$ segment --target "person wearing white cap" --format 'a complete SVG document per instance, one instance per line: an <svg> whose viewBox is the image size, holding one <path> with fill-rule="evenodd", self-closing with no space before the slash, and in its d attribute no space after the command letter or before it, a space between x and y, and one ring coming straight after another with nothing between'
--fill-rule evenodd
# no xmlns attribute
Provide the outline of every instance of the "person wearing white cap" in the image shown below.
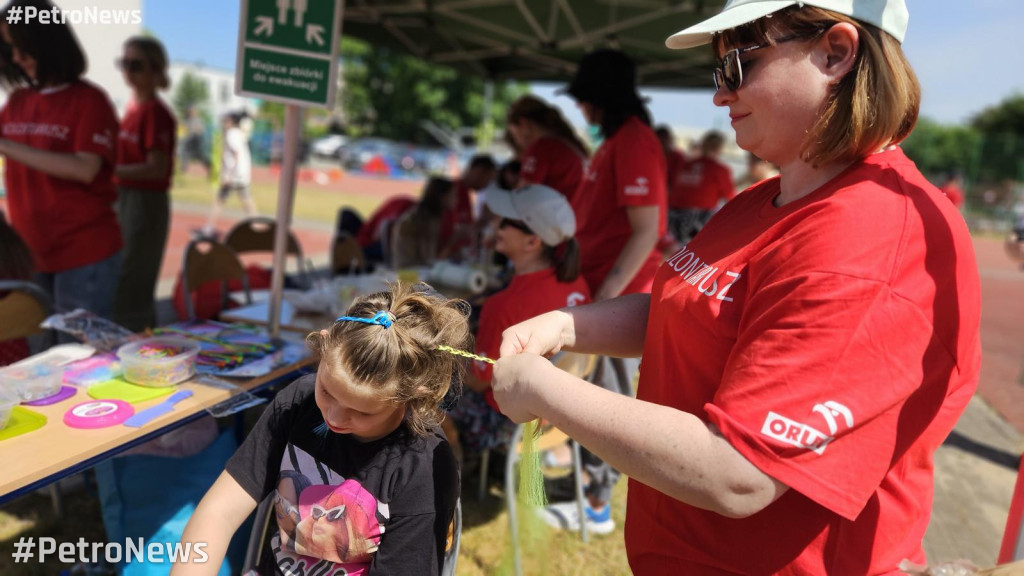
<svg viewBox="0 0 1024 576"><path fill-rule="evenodd" d="M980 291L977 265L967 227L953 205L923 177L898 146L917 122L920 86L900 47L909 17L903 0L730 0L721 14L672 36L667 44L678 49L711 43L716 59L714 103L728 108L739 146L780 167L780 176L764 180L726 204L686 247L660 266L650 296L638 294L547 314L507 329L494 373L494 394L502 412L517 422L543 417L630 477L625 530L626 548L632 570L638 574L824 574L846 576L897 574L900 560L925 561L922 543L932 504L933 453L950 432L976 388L980 367ZM636 400L613 394L554 370L543 357L563 348L600 354L644 355Z"/></svg>
<svg viewBox="0 0 1024 576"><path fill-rule="evenodd" d="M506 256L512 264L515 274L509 285L486 300L481 311L476 341L476 354L497 359L503 331L510 326L534 316L560 308L590 302L590 292L580 272L579 247L574 237L576 222L572 208L564 196L552 188L539 185L530 185L513 192L490 188L486 196L487 207L501 220L496 235L495 251ZM476 452L494 447L510 437L512 422L498 413L490 390L491 364L474 361L472 370L466 381L467 390L451 414L459 431L460 446L468 452Z"/></svg>

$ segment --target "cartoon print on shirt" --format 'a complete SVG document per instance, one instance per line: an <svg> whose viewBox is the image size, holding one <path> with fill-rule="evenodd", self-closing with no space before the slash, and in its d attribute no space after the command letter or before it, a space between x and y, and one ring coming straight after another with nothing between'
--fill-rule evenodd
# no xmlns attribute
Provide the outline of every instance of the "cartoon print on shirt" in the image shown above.
<svg viewBox="0 0 1024 576"><path fill-rule="evenodd" d="M277 489L274 495L274 510L279 533L270 541L279 566L286 575L311 574L360 574L366 571L377 549L389 515L388 506L379 502L354 479L343 479L307 453L289 444L283 459Z"/></svg>

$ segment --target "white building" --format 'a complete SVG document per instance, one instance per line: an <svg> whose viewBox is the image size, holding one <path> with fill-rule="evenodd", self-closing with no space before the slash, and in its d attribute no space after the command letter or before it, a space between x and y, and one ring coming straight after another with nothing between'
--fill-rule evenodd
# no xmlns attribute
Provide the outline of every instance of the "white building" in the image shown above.
<svg viewBox="0 0 1024 576"><path fill-rule="evenodd" d="M169 71L171 87L168 93L168 100L173 99L173 95L183 76L188 73L206 83L209 96L207 108L211 118L216 121L226 113L238 111L245 109L254 115L258 108L258 100L239 96L234 93L234 71L208 66L197 63L175 61L170 64Z"/></svg>

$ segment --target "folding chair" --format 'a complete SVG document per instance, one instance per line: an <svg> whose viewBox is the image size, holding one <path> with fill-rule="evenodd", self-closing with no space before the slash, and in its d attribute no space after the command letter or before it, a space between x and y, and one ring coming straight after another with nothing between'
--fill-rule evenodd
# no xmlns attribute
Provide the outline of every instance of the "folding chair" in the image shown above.
<svg viewBox="0 0 1024 576"><path fill-rule="evenodd" d="M516 507L516 478L515 469L522 452L522 443L525 426L521 424L517 426L509 445L510 449L506 460L505 481L505 495L507 504L515 566L515 574L519 576L522 572L518 538L518 521ZM549 451L570 442L572 451L572 464L575 487L575 499L580 519L585 517L580 448L578 443L556 428L549 426L543 429L540 435L535 441L535 452L542 453ZM560 369L588 381L597 367L598 356L566 352L560 352L550 359ZM584 543L588 542L586 522L580 522L580 536ZM482 473L481 483L486 481L487 452L481 462Z"/></svg>
<svg viewBox="0 0 1024 576"><path fill-rule="evenodd" d="M228 295L228 280L240 280L246 295L246 304L251 304L252 300L246 271L234 250L226 245L203 237L189 243L184 253L182 270L186 309L189 321L195 319L195 305L193 299L193 292L206 283L214 281L222 281L222 295L221 310L225 306Z"/></svg>
<svg viewBox="0 0 1024 576"><path fill-rule="evenodd" d="M34 283L28 281L10 280L2 280L0 284L0 293L7 292L8 294L0 300L0 342L29 337L44 331L40 326L43 320L52 313L52 302L48 295Z"/></svg>
<svg viewBox="0 0 1024 576"><path fill-rule="evenodd" d="M362 247L353 236L346 234L340 234L334 238L332 243L331 264L331 269L332 275L345 274L355 274L366 268L366 258Z"/></svg>
<svg viewBox="0 0 1024 576"><path fill-rule="evenodd" d="M257 252L273 252L277 225L275 219L264 217L253 217L239 222L229 231L224 240L224 244L233 249L238 254ZM295 235L289 229L286 251L286 255L291 255L295 257L298 273L304 285L309 286L309 272L305 266L303 251Z"/></svg>

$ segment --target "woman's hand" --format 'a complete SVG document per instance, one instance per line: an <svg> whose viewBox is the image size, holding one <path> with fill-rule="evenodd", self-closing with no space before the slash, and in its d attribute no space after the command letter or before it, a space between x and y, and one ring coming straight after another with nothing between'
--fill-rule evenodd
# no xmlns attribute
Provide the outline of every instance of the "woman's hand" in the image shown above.
<svg viewBox="0 0 1024 576"><path fill-rule="evenodd" d="M500 357L504 358L510 356L526 353L548 357L558 352L564 347L572 347L575 342L574 322L572 316L562 310L557 310L530 319L515 325L505 330L502 334L502 343L500 349Z"/></svg>
<svg viewBox="0 0 1024 576"><path fill-rule="evenodd" d="M531 353L523 353L502 357L494 366L492 384L495 399L504 415L515 422L520 423L531 421L537 418L535 411L541 389L545 382L549 382L554 371L559 371L551 362L541 356Z"/></svg>

